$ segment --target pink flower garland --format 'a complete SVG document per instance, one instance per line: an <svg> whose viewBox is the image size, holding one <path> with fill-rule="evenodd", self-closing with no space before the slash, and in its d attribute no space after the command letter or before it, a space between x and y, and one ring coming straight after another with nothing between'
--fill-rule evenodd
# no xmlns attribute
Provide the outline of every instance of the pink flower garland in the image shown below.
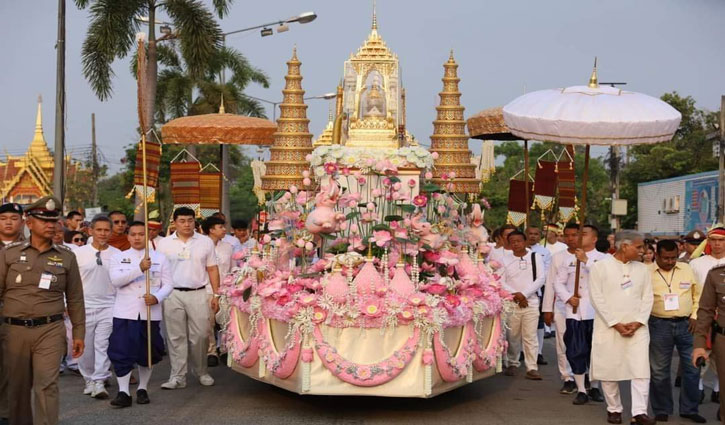
<svg viewBox="0 0 725 425"><path fill-rule="evenodd" d="M314 334L316 343L315 348L324 366L336 377L350 384L358 386L369 387L385 384L399 375L415 355L421 331L415 327L414 333L407 341L402 348L394 352L389 358L374 364L359 364L348 361L338 354L335 348L328 344L324 339L319 327L315 327Z"/></svg>

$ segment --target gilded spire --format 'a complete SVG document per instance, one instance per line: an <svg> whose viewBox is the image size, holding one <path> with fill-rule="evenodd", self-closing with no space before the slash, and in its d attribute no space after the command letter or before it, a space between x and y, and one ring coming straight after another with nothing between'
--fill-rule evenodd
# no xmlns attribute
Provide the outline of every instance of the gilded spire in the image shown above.
<svg viewBox="0 0 725 425"><path fill-rule="evenodd" d="M449 175L455 172L454 186L453 191L460 193L479 193L479 183L475 176L475 164L471 164L471 152L468 146L468 137L465 130L464 108L460 103L460 94L458 85L460 80L457 74L458 65L455 60L451 51L448 61L444 63L443 90L439 94L441 103L436 107L437 117L433 123L434 131L431 137L431 152L436 152L440 155L434 164L434 181L440 184L445 183L442 178L444 174Z"/></svg>
<svg viewBox="0 0 725 425"><path fill-rule="evenodd" d="M309 163L305 158L312 150L312 134L308 131L309 120L306 115L307 106L304 102L304 91L301 84L302 78L300 70L301 66L295 46L291 59L287 62L288 70L285 77L286 83L283 92L283 101L279 104L280 114L277 124L277 131L274 135L275 140L270 149L270 159L266 164L266 173L262 180L262 190L287 190L291 184L302 185L302 171L309 169Z"/></svg>
<svg viewBox="0 0 725 425"><path fill-rule="evenodd" d="M224 99L223 93L221 93L221 98L219 110L219 114L225 114Z"/></svg>
<svg viewBox="0 0 725 425"><path fill-rule="evenodd" d="M38 100L36 120L34 137L32 143L31 141L31 146L37 143L41 143L45 146L47 146L44 137L42 122L42 95L38 95Z"/></svg>
<svg viewBox="0 0 725 425"><path fill-rule="evenodd" d="M594 62L594 66L589 82L588 87L593 88L598 88L599 86L598 82L597 69L597 58L596 56Z"/></svg>
<svg viewBox="0 0 725 425"><path fill-rule="evenodd" d="M373 0L373 7L372 26L372 30L375 30L375 32L378 28L377 20L376 7L376 0Z"/></svg>

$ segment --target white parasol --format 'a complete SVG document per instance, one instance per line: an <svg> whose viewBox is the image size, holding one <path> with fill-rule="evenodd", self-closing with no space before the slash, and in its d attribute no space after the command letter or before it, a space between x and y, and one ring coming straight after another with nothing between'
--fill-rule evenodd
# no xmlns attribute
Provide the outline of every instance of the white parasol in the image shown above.
<svg viewBox="0 0 725 425"><path fill-rule="evenodd" d="M581 246L581 226L585 223L590 145L631 145L661 142L671 140L679 126L681 114L665 102L643 94L626 91L615 88L599 86L595 59L594 69L588 85L538 91L526 94L515 99L503 108L504 121L514 135L527 139L550 141L566 144L575 144L586 145L585 165L582 183L581 212L579 244ZM577 261L575 281L579 280L580 265ZM578 296L578 286L575 285L575 296Z"/></svg>

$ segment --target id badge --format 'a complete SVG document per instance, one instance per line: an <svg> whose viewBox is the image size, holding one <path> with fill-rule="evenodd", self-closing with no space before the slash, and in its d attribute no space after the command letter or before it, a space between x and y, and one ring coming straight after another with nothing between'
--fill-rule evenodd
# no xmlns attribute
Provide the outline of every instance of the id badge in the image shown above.
<svg viewBox="0 0 725 425"><path fill-rule="evenodd" d="M41 289L49 290L54 277L51 273L43 272L41 276L38 287Z"/></svg>
<svg viewBox="0 0 725 425"><path fill-rule="evenodd" d="M519 269L521 270L525 270L527 269L527 265L526 261L519 261Z"/></svg>
<svg viewBox="0 0 725 425"><path fill-rule="evenodd" d="M680 282L679 286L681 290L686 290L690 289L691 285L691 283L689 282Z"/></svg>
<svg viewBox="0 0 725 425"><path fill-rule="evenodd" d="M674 311L679 310L679 295L677 294L664 294L664 307L665 311Z"/></svg>
<svg viewBox="0 0 725 425"><path fill-rule="evenodd" d="M625 290L633 286L632 280L628 279L622 283L621 284L621 289Z"/></svg>
<svg viewBox="0 0 725 425"><path fill-rule="evenodd" d="M186 248L179 252L178 257L181 260L188 260L190 257L190 251Z"/></svg>

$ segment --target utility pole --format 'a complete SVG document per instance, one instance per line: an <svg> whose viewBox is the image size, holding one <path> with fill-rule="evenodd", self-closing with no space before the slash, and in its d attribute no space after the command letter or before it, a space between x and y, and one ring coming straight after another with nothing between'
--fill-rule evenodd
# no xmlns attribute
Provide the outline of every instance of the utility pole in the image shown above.
<svg viewBox="0 0 725 425"><path fill-rule="evenodd" d="M99 175L100 173L97 152L96 134L95 119L95 113L91 113L92 127L92 136L91 159L91 166L93 186L92 187L92 195L93 205L95 208L98 204L98 187Z"/></svg>
<svg viewBox="0 0 725 425"><path fill-rule="evenodd" d="M55 114L54 157L53 191L55 196L62 204L64 200L64 188L65 160L64 155L65 135L64 131L65 115L65 0L58 0L58 28L56 49L57 53L56 97Z"/></svg>
<svg viewBox="0 0 725 425"><path fill-rule="evenodd" d="M610 167L610 189L612 193L612 213L615 201L620 198L620 174L622 163L620 146L610 146L609 151L610 159L609 163ZM610 214L610 221L613 232L619 230L620 224L620 218L613 214ZM599 85L610 85L613 89L617 86L623 86L627 84L626 82L600 82ZM627 154L627 163L628 161L628 152Z"/></svg>
<svg viewBox="0 0 725 425"><path fill-rule="evenodd" d="M719 145L719 176L718 187L719 191L718 202L718 222L722 224L725 202L725 94L721 98L721 103L719 129L720 136Z"/></svg>

